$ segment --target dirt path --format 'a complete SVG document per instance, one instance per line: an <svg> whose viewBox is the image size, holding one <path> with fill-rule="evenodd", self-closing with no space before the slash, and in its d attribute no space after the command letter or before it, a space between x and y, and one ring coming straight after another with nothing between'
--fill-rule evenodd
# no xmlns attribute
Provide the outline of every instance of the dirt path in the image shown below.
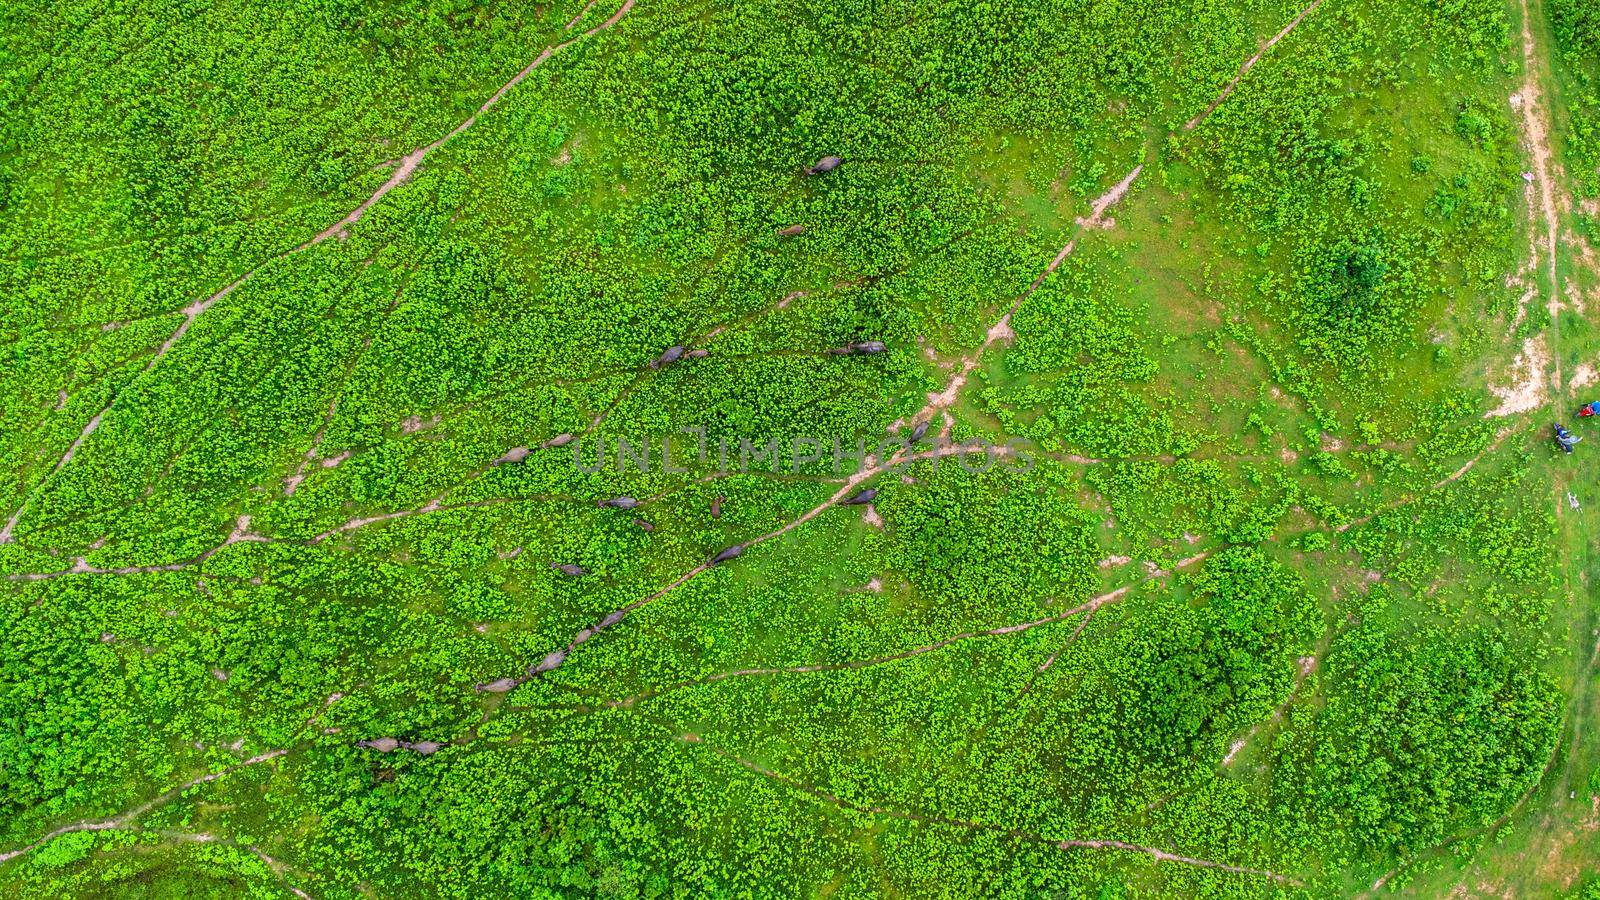
<svg viewBox="0 0 1600 900"><path fill-rule="evenodd" d="M1183 131L1188 132L1196 128L1226 100L1245 76L1262 57L1293 30L1311 13L1320 6L1323 0L1313 0L1281 30L1262 45L1258 52L1243 63L1235 76L1223 89L1207 108L1183 125Z"/></svg>
<svg viewBox="0 0 1600 900"><path fill-rule="evenodd" d="M1541 85L1541 75L1547 68L1540 51L1528 0L1520 0L1521 40L1524 79L1519 92L1511 97L1511 104L1519 115L1523 149L1531 168L1524 192L1529 219L1529 254L1521 272L1510 279L1511 284L1521 284L1523 291L1511 326L1514 330L1525 319L1527 302L1546 290L1546 309L1551 323L1544 332L1527 338L1505 375L1510 382L1503 386L1491 384L1491 391L1501 402L1489 416L1504 416L1528 413L1547 404L1549 390L1562 391L1563 382L1557 319L1563 307L1557 252L1561 232L1560 217L1562 209L1571 207L1572 199L1559 185L1560 167L1553 160L1548 103Z"/></svg>
<svg viewBox="0 0 1600 900"><path fill-rule="evenodd" d="M816 798L836 807L867 815L891 817L920 824L947 826L964 830L997 832L1021 841L1051 845L1061 850L1113 850L1145 855L1157 860L1269 879L1283 885L1299 885L1298 881L1272 871L1207 860L1116 839L1061 840L1018 829L983 822L914 812L878 805L867 805L853 802L753 761L705 742L695 734L684 734L677 737L680 742L705 749L755 774Z"/></svg>
<svg viewBox="0 0 1600 900"><path fill-rule="evenodd" d="M16 850L0 852L0 865L42 846L55 838L75 832L113 830L125 827L146 813L173 800L189 789L218 779L244 768L279 758L288 752L285 748L261 754L221 770L194 778L151 799L121 814L109 818L96 820L81 820L58 828L46 834L34 842Z"/></svg>
<svg viewBox="0 0 1600 900"><path fill-rule="evenodd" d="M581 645L602 631L618 623L639 609L662 598L712 568L710 562L695 566L661 589L611 612L593 625L578 631L563 648L549 653L539 662L529 667L524 676L501 680L517 685L557 668ZM864 482L892 468L906 463L949 456L965 452L960 445L947 445L931 451L912 454L902 453L886 461L875 461L844 480L843 485L826 500L794 519L776 529L745 542L742 546L746 549L792 531L848 497ZM1009 452L1004 448L993 448L994 455L1003 457Z"/></svg>
<svg viewBox="0 0 1600 900"><path fill-rule="evenodd" d="M291 751L286 747L262 753L216 771L195 777L150 799L123 813L104 819L85 819L52 830L30 844L12 851L0 852L0 865L40 847L57 837L74 832L112 830L125 827L145 814L176 799L192 788L215 781L240 770L283 757ZM299 733L315 725L328 710L347 695L336 691L325 699L300 728Z"/></svg>
<svg viewBox="0 0 1600 900"><path fill-rule="evenodd" d="M1356 896L1360 900L1368 900L1404 869L1428 858L1434 857L1466 837L1473 835L1492 835L1500 831L1510 820L1532 797L1560 757L1563 742L1558 739L1539 774L1513 805L1488 825L1454 834L1434 846L1403 860L1392 869L1379 876L1366 891ZM1563 721L1562 730L1566 729Z"/></svg>
<svg viewBox="0 0 1600 900"><path fill-rule="evenodd" d="M343 232L360 220L370 208L395 188L408 181L429 154L471 127L512 89L546 61L584 37L592 36L611 27L632 9L636 0L625 0L622 6L605 22L579 36L549 47L498 89L470 116L441 138L403 157L392 175L371 195L342 218L292 250L278 254L258 264L211 295L182 309L184 320L160 347L140 374L149 372L188 331L199 316L233 291L263 267L287 256L314 247ZM17 509L0 528L0 544L12 543L14 529L31 502L54 476L72 460L85 441L100 425L105 415L120 396L120 390L93 416L49 471L27 495Z"/></svg>
<svg viewBox="0 0 1600 900"><path fill-rule="evenodd" d="M499 497L445 505L439 496L420 507L353 519L309 539L290 539L276 538L240 530L249 528L249 516L243 516L233 532L221 543L194 557L170 563L121 567L99 567L89 565L83 557L78 557L71 568L52 571L0 575L0 581L25 582L41 581L76 575L98 575L127 576L178 571L204 564L223 549L236 543L259 543L270 544L293 543L308 545L319 544L337 535L348 533L370 525L430 513L484 508L514 503L568 501L581 504L576 498L566 495L531 495L515 497Z"/></svg>
<svg viewBox="0 0 1600 900"><path fill-rule="evenodd" d="M606 701L603 705L614 708L628 708L640 702L683 689L705 685L736 678L796 674L820 673L860 669L915 657L940 650L959 642L980 637L999 637L1020 633L1087 613L1091 615L1102 606L1119 600L1134 588L1166 576L1207 558L1209 550L1180 561L1170 570L1157 570L1139 581L1102 594L1072 608L1053 615L1025 622L983 630L962 632L933 642L893 653L853 661L778 667L756 667L718 673L700 678L683 681L616 700ZM1064 647L1052 653L1035 675L1048 669ZM1085 620L1073 634L1074 639L1089 619L1085 615Z"/></svg>
<svg viewBox="0 0 1600 900"><path fill-rule="evenodd" d="M0 544L13 542L13 530L29 505L49 480L72 460L87 438L98 428L107 412L120 394L119 391L92 417L45 476L25 498L23 502L0 529ZM186 307L181 311L184 319L175 330L159 347L140 374L149 373L160 360L189 330L196 318L243 283L252 273L246 273L211 295Z"/></svg>
<svg viewBox="0 0 1600 900"><path fill-rule="evenodd" d="M1230 766L1236 757L1264 726L1276 724L1281 721L1286 710L1310 674L1314 670L1317 660L1315 656L1300 657L1297 663L1297 671L1290 691L1283 701L1276 707L1267 719L1256 723L1249 728L1243 736L1234 741L1221 761L1223 767Z"/></svg>
<svg viewBox="0 0 1600 900"><path fill-rule="evenodd" d="M564 27L564 31L570 31L578 25L582 20L593 8L598 2L598 0L589 0L582 10L569 21Z"/></svg>
<svg viewBox="0 0 1600 900"><path fill-rule="evenodd" d="M294 871L289 865L271 856L255 845L249 845L245 848L258 857L284 884L299 900L314 900L308 893L289 882L288 877L290 873Z"/></svg>
<svg viewBox="0 0 1600 900"><path fill-rule="evenodd" d="M1449 475L1432 484L1427 491L1411 497L1404 497L1381 507L1375 511L1334 528L1335 533L1342 533L1365 524L1382 514L1418 501L1430 495L1434 492L1462 478L1486 456L1498 448L1516 429L1510 428L1501 428L1494 440Z"/></svg>
<svg viewBox="0 0 1600 900"><path fill-rule="evenodd" d="M1485 417L1496 418L1524 414L1543 407L1548 401L1549 386L1560 382L1559 360L1554 359L1551 346L1556 329L1553 322L1550 330L1526 338L1505 374L1509 381L1501 386L1491 383L1489 389L1499 402L1496 408L1487 413Z"/></svg>
<svg viewBox="0 0 1600 900"><path fill-rule="evenodd" d="M1543 230L1543 236L1536 236L1531 251L1530 263L1535 263L1542 252L1549 294L1547 308L1553 321L1560 308L1560 284L1557 269L1556 249L1559 235L1558 189L1555 183L1550 138L1549 116L1538 75L1544 67L1534 33L1530 8L1527 0L1520 0L1522 19L1521 35L1524 71L1524 80L1520 95L1520 108L1524 143L1532 169ZM1555 381L1560 382L1560 362L1558 357L1555 362Z"/></svg>
<svg viewBox="0 0 1600 900"><path fill-rule="evenodd" d="M205 551L196 557L172 563L151 565L110 568L90 566L83 557L77 557L73 568L51 572L11 574L3 576L3 580L17 582L33 582L80 574L101 575L135 575L177 571L203 564L225 548L240 543L271 543L271 539L249 531L251 517L239 516L233 530L222 543Z"/></svg>
<svg viewBox="0 0 1600 900"><path fill-rule="evenodd" d="M532 61L498 89L472 114L443 136L432 143L419 148L402 158L392 174L375 192L340 220L329 226L296 249L303 250L314 246L345 231L360 220L368 210L388 193L408 181L428 155L473 126L512 89L549 59L584 37L592 36L612 26L633 8L635 0L625 0L620 9L602 24L585 32L582 36L549 46ZM567 31L576 24L575 20L567 25Z"/></svg>
<svg viewBox="0 0 1600 900"><path fill-rule="evenodd" d="M1137 165L1121 180L1093 203L1090 216L1079 220L1076 232L1032 282L1013 302L1003 315L986 330L984 341L975 349L962 357L954 373L942 391L928 394L926 405L910 418L912 424L930 421L938 414L952 406L985 352L998 342L1014 340L1014 332L1011 326L1012 317L1026 299L1037 291L1075 249L1078 236L1083 230L1097 228L1105 224L1105 216L1109 209L1122 199L1144 167L1142 163Z"/></svg>

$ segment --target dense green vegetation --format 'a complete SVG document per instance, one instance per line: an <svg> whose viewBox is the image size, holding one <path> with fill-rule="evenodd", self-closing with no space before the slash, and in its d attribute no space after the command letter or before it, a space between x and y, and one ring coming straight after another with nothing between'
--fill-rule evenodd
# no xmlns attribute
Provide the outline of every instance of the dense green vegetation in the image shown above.
<svg viewBox="0 0 1600 900"><path fill-rule="evenodd" d="M915 897L1325 896L1394 889L1484 848L1537 796L1573 725L1570 642L1584 643L1587 532L1551 510L1589 461L1556 457L1534 417L1493 418L1484 375L1551 322L1512 280L1528 249L1518 119L1506 99L1523 77L1518 10L1490 0L1239 0L1233 3L1062 0L486 5L477 3L101 4L25 2L0 10L0 496L0 832L0 891L8 896ZM1565 80L1562 153L1581 187L1598 164L1600 10L1589 0L1553 0L1548 12ZM967 439L1027 449L985 469L933 448ZM834 466L836 445L859 456L928 420L927 442ZM778 455L730 472L717 453L777 441ZM621 465L618 439L654 453L647 473Z"/></svg>

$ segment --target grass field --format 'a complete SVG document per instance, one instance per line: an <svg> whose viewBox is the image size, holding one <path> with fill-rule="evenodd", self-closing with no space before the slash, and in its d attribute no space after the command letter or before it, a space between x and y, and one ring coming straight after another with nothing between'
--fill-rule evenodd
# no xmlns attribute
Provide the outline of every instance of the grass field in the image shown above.
<svg viewBox="0 0 1600 900"><path fill-rule="evenodd" d="M1600 897L1600 618L1594 598L1599 429L1575 410L1600 395L1600 8L1593 0L873 3L560 2L527 6L346 2L262 6L20 4L0 14L0 538L0 892L17 897L899 897ZM1554 421L1585 439L1567 456L1551 440Z"/></svg>

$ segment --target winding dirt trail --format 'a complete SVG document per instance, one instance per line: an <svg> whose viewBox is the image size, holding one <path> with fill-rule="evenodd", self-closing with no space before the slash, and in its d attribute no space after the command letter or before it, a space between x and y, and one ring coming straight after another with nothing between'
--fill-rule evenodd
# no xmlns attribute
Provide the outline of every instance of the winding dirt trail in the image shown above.
<svg viewBox="0 0 1600 900"><path fill-rule="evenodd" d="M1277 705L1267 719L1254 724L1247 729L1244 735L1232 742L1221 762L1222 767L1230 766L1236 757L1264 726L1275 725L1281 721L1285 712L1317 664L1317 657L1313 655L1300 658L1297 662L1297 669L1291 689L1285 699Z"/></svg>
<svg viewBox="0 0 1600 900"><path fill-rule="evenodd" d="M1524 80L1520 95L1520 107L1524 142L1532 169L1544 231L1531 248L1534 261L1542 251L1549 292L1547 308L1553 320L1561 306L1556 251L1559 233L1558 190L1554 180L1550 136L1550 120L1538 74L1544 67L1532 26L1532 16L1527 0L1519 0L1522 17L1521 39L1524 68ZM1560 364L1558 356L1555 362L1556 382L1560 382Z"/></svg>
<svg viewBox="0 0 1600 900"><path fill-rule="evenodd" d="M1527 338L1505 376L1510 381L1505 387L1491 383L1490 390L1501 401L1489 416L1509 416L1533 411L1546 405L1550 389L1561 391L1563 383L1557 319L1563 307L1557 252L1561 234L1560 211L1571 208L1573 198L1558 184L1561 173L1550 142L1551 118L1540 78L1548 68L1539 47L1528 0L1520 0L1521 40L1524 79L1518 94L1511 96L1511 104L1519 114L1522 145L1531 169L1524 193L1529 219L1529 256L1520 273L1511 277L1511 284L1520 283L1524 290L1511 326L1514 330L1525 318L1527 303L1544 290L1550 325L1543 333Z"/></svg>
<svg viewBox="0 0 1600 900"><path fill-rule="evenodd" d="M221 770L194 778L151 799L123 813L106 819L82 820L57 828L24 847L0 853L0 865L25 854L58 837L75 832L113 830L125 827L144 814L171 801L193 787L217 780L238 770L282 757L289 751L280 749L255 756Z"/></svg>
<svg viewBox="0 0 1600 900"><path fill-rule="evenodd" d="M145 814L176 799L191 788L216 781L237 771L283 757L290 752L290 748L284 747L259 754L219 770L195 777L148 800L122 813L108 818L80 820L50 831L33 842L15 850L0 852L0 865L35 850L57 837L75 832L112 830L126 827ZM307 719L297 733L314 726L328 710L346 696L343 692L334 692Z"/></svg>
<svg viewBox="0 0 1600 900"><path fill-rule="evenodd" d="M585 32L580 36L548 47L531 62L500 87L472 114L447 133L432 143L419 148L401 158L394 172L375 192L340 220L329 226L296 249L301 250L307 249L339 234L360 220L370 208L391 191L409 180L428 155L475 125L479 119L503 99L506 94L549 59L584 37L592 36L611 27L632 9L636 0L626 0L617 12L602 24ZM564 30L569 30L578 22L576 18Z"/></svg>
<svg viewBox="0 0 1600 900"><path fill-rule="evenodd" d="M50 479L71 462L85 441L100 425L105 415L120 394L119 391L90 419L45 476L28 495L0 529L0 544L12 543L14 529L31 502ZM141 371L141 375L152 370L159 361L187 332L198 317L250 277L254 270L236 279L211 295L180 310L185 318L174 331L160 346Z"/></svg>
<svg viewBox="0 0 1600 900"><path fill-rule="evenodd" d="M307 539L289 539L266 536L247 531L250 517L242 516L234 531L221 543L194 557L169 563L120 567L99 567L89 565L83 557L78 557L71 568L44 572L18 573L0 575L0 581L23 582L43 581L75 575L94 575L127 576L179 571L201 565L225 548L240 543L316 545L338 535L349 533L367 526L429 513L476 509L523 502L568 502L583 504L578 499L567 495L528 495L512 497L497 497L459 503L447 504L437 497L420 507L352 519L334 528Z"/></svg>
<svg viewBox="0 0 1600 900"><path fill-rule="evenodd" d="M1501 428L1492 442L1486 446L1449 475L1433 483L1428 490L1414 496L1404 497L1385 505L1374 511L1337 527L1333 529L1336 533L1342 533L1365 524L1380 515L1408 505L1424 498L1436 491L1462 478L1486 456L1498 448L1516 429L1510 428Z"/></svg>
<svg viewBox="0 0 1600 900"><path fill-rule="evenodd" d="M625 0L621 7L603 23L574 38L549 46L531 62L500 87L470 116L438 140L414 151L401 159L393 174L372 194L339 220L294 249L277 254L258 264L211 295L182 309L184 320L158 349L140 374L148 373L185 335L199 316L237 288L263 267L293 254L312 248L345 231L361 219L371 207L394 189L408 181L428 155L470 128L512 89L546 61L585 37L590 37L613 26L634 7L636 0ZM88 422L45 476L34 487L0 529L0 544L12 543L14 529L30 504L55 475L71 461L89 436L97 430L106 414L122 394L118 390ZM575 19L566 30L577 24Z"/></svg>
<svg viewBox="0 0 1600 900"><path fill-rule="evenodd" d="M539 662L530 667L522 677L500 680L515 686L559 667L574 650L602 631L620 622L635 611L668 595L713 567L710 562L704 562L687 571L661 589L613 611L594 624L579 631L563 648L549 653ZM960 445L946 445L930 451L908 454L903 451L888 460L875 461L844 480L844 484L826 500L778 528L744 542L741 546L746 549L790 532L850 496L863 482L903 464L955 455L969 451ZM1003 458L1009 454L1006 448L992 448L992 455Z"/></svg>
<svg viewBox="0 0 1600 900"><path fill-rule="evenodd" d="M296 871L292 867L270 855L255 845L249 845L245 848L259 858L284 884L299 900L313 900L312 896L288 881L290 873Z"/></svg>
<svg viewBox="0 0 1600 900"><path fill-rule="evenodd" d="M1074 235L1000 317L986 331L984 340L977 348L962 357L954 373L942 391L928 394L926 405L910 418L913 425L931 421L935 416L953 405L984 354L995 344L1014 339L1011 319L1026 299L1033 295L1074 251L1080 234L1085 230L1098 228L1106 223L1106 213L1123 198L1144 167L1142 163L1137 165L1121 180L1093 203L1090 216L1079 220Z"/></svg>
<svg viewBox="0 0 1600 900"><path fill-rule="evenodd" d="M225 548L240 543L271 543L272 539L249 531L251 516L239 516L233 530L222 543L203 552L196 557L171 563L150 565L109 568L90 566L83 557L77 557L74 566L68 569L50 572L10 574L3 576L3 580L15 582L28 582L48 580L73 575L136 575L178 571L203 564Z"/></svg>
<svg viewBox="0 0 1600 900"><path fill-rule="evenodd" d="M1257 52L1243 63L1235 76L1223 89L1207 108L1183 125L1183 132L1189 132L1197 127L1227 99L1249 71L1260 61L1262 57L1291 32L1311 13L1319 7L1324 0L1314 0L1298 14L1275 35L1266 41Z"/></svg>
<svg viewBox="0 0 1600 900"><path fill-rule="evenodd" d="M1090 615L1103 606L1121 599L1133 589L1188 567L1206 558L1211 552L1206 551L1177 562L1170 570L1156 570L1139 581L1102 594L1072 608L1053 615L1025 622L983 630L962 632L936 641L892 653L852 661L777 667L755 667L719 673L692 680L686 680L619 699L607 701L602 705L614 708L629 708L639 702L680 690L736 678L793 674L821 673L861 669L907 659L937 651L962 641L983 637L999 637L1019 633L1066 620L1085 613ZM1051 654L1034 676L1047 670L1066 647L1061 647ZM1073 635L1074 640L1088 622L1087 615Z"/></svg>
<svg viewBox="0 0 1600 900"><path fill-rule="evenodd" d="M867 815L886 816L921 824L940 825L971 831L997 832L1021 841L1050 845L1062 850L1113 850L1145 855L1156 860L1269 879L1280 884L1298 886L1300 882L1273 871L1207 860L1116 839L1056 839L1019 829L971 820L919 813L885 806L856 803L711 744L691 733L677 736L680 742L705 749L755 774L816 798L836 807Z"/></svg>

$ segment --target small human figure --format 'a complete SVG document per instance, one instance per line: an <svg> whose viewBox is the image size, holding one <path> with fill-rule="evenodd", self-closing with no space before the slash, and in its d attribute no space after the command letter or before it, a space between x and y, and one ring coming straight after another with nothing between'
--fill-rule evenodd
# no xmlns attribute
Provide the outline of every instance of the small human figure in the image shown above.
<svg viewBox="0 0 1600 900"><path fill-rule="evenodd" d="M1574 452L1573 447L1582 439L1568 432L1561 424L1555 424L1555 431L1556 441L1564 452L1569 454Z"/></svg>
<svg viewBox="0 0 1600 900"><path fill-rule="evenodd" d="M1581 407L1577 414L1581 417L1591 417L1600 414L1600 401L1594 401Z"/></svg>

